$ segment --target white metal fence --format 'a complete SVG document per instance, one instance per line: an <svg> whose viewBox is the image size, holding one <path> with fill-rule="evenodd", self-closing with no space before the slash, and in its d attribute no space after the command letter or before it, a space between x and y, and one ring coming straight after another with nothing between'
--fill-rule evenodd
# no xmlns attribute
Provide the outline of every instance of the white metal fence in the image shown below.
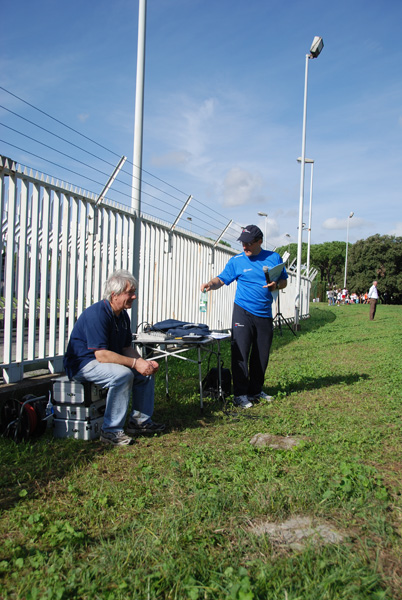
<svg viewBox="0 0 402 600"><path fill-rule="evenodd" d="M138 257L134 256L135 215L131 209L105 200L99 208L95 206L96 198L28 171L16 168L9 160L0 156L0 214L2 221L2 233L0 241L1 264L0 323L0 365L5 382L21 381L25 370L46 364L50 372L60 372L68 337L77 318L85 308L101 298L103 281L116 269L123 268L133 272ZM139 264L138 324L153 323L170 317L191 322L206 322L212 329L230 328L235 285L209 295L207 313L199 313L200 284L218 274L236 251L207 239L176 228L172 232L169 224L150 217L141 216L141 243ZM295 274L291 271L288 286L281 294L281 312L286 318L294 319ZM302 277L302 316L308 316L308 280Z"/></svg>

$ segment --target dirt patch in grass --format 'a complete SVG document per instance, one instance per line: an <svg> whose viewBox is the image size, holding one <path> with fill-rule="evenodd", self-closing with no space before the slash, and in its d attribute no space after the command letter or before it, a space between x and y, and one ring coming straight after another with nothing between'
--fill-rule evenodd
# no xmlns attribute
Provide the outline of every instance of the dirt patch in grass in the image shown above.
<svg viewBox="0 0 402 600"><path fill-rule="evenodd" d="M267 535L272 543L279 548L290 548L293 550L303 550L307 545L340 544L345 540L346 535L337 530L332 526L324 521L312 517L296 516L281 523L266 521L259 521L252 524L248 530L255 535Z"/></svg>
<svg viewBox="0 0 402 600"><path fill-rule="evenodd" d="M303 439L308 439L306 438L285 436L274 435L268 434L258 433L254 435L250 441L250 444L258 448L267 447L274 449L280 449L289 450L297 446L301 443Z"/></svg>

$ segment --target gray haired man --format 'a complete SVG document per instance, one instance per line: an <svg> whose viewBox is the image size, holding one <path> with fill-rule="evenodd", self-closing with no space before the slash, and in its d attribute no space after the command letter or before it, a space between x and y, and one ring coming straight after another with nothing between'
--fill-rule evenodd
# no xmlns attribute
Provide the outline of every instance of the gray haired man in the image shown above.
<svg viewBox="0 0 402 600"><path fill-rule="evenodd" d="M130 398L132 392L132 406L127 433L133 435L160 432L166 427L151 420L154 408L154 380L152 376L159 368L158 362L150 360L144 360L132 346L130 319L127 313L136 297L137 282L130 272L123 270L118 270L111 275L105 283L103 299L89 307L81 314L72 331L64 359L64 367L69 378L78 381L90 381L108 390L103 426L100 440L117 446L130 444L133 440L123 432Z"/></svg>

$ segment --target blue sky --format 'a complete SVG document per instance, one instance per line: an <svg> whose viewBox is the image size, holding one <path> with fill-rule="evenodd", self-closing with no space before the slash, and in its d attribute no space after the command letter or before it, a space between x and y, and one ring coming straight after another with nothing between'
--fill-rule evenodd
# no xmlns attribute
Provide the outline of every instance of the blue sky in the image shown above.
<svg viewBox="0 0 402 600"><path fill-rule="evenodd" d="M259 0L148 0L143 161L144 177L153 187L144 184L143 212L171 221L188 195L195 197L186 214L191 216L186 225L205 235L221 229L230 218L240 225L257 222L268 235L268 241L274 246L297 240L300 170L296 159L301 155L305 58L315 34L324 38L323 53L309 64L306 156L315 160L311 243L345 239L348 214L355 212L349 223L349 242L378 234L402 235L402 35L402 1L347 0L306 2ZM85 139L0 89L0 153L98 194L107 177L86 168L82 162L108 174L123 153L132 162L137 42L138 2L125 0L63 3L48 0L20 1L17 12L11 2L3 5L0 50L0 86L83 134ZM116 183L113 199L129 204L129 185ZM304 222L308 223L310 167L306 166ZM76 144L74 148L24 120L21 116ZM59 155L16 132L21 132L69 155ZM268 213L267 220L258 216L258 211ZM37 157L46 157L57 165L50 164ZM87 173L94 181L82 178Z"/></svg>

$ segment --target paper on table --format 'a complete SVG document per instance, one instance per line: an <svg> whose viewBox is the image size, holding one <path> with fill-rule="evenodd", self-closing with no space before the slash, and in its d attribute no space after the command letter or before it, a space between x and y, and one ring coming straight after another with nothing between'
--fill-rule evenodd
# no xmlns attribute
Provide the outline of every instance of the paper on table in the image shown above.
<svg viewBox="0 0 402 600"><path fill-rule="evenodd" d="M224 339L230 337L230 333L214 332L214 331L209 334L209 337L211 337L215 339Z"/></svg>

